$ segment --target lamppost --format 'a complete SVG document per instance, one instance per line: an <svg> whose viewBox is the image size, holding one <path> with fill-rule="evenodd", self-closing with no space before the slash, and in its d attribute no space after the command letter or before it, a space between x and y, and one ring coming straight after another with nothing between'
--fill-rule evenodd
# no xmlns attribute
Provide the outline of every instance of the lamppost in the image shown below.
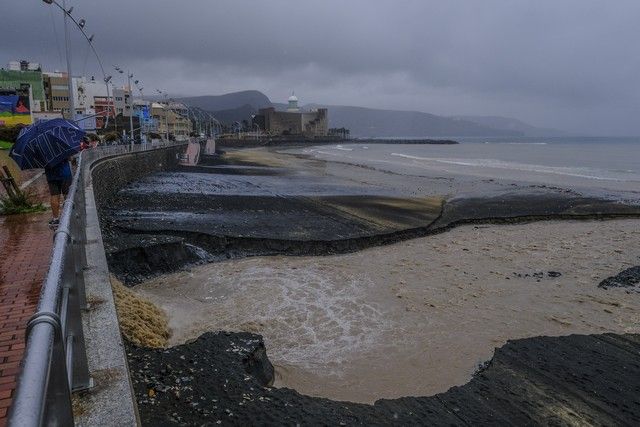
<svg viewBox="0 0 640 427"><path fill-rule="evenodd" d="M70 36L68 30L67 21L71 20L80 31L91 48L96 58L102 72L107 92L107 117L105 123L105 128L107 127L111 109L108 102L110 97L109 92L109 82L112 77L106 75L101 59L97 52L93 43L95 37L93 34L89 36L85 31L86 19L76 20L71 14L73 7L66 9L66 0L63 0L62 6L54 0L42 0L47 4L56 6L63 12L64 16L65 45L66 51L67 73L68 80L69 102L70 119L74 121L75 115L75 100L73 96L71 61Z"/></svg>
<svg viewBox="0 0 640 427"><path fill-rule="evenodd" d="M134 140L133 115L133 91L131 85L131 78L133 78L133 74L127 71L127 85L129 93L129 109L130 107L129 113L130 131L129 135L131 148L133 148ZM124 74L124 70L117 66L114 66L115 70L120 74ZM126 99L126 92L125 95L125 111L127 106Z"/></svg>
<svg viewBox="0 0 640 427"><path fill-rule="evenodd" d="M144 110L149 114L148 106L145 100L144 101L144 96L143 91L144 87L138 85L139 80L133 80L140 95L140 99L142 103L141 113L139 117L140 140L146 144L147 140L148 139L144 137L144 133L148 133L148 124L145 120L144 124L143 122L145 118Z"/></svg>
<svg viewBox="0 0 640 427"><path fill-rule="evenodd" d="M168 94L158 89L156 89L157 92L164 97L165 109L164 113L165 123L165 136L167 141L169 141L168 119L168 102L167 97L168 99Z"/></svg>

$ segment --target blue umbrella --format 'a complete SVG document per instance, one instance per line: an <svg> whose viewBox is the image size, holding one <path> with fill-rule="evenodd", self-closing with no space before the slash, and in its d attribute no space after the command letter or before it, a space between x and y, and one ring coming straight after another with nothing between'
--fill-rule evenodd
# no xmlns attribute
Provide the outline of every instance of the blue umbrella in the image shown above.
<svg viewBox="0 0 640 427"><path fill-rule="evenodd" d="M72 122L62 119L53 119L38 122L21 130L15 143L9 154L15 161L21 169L29 169L49 167L55 166L80 151L81 143L85 133L79 126Z"/></svg>

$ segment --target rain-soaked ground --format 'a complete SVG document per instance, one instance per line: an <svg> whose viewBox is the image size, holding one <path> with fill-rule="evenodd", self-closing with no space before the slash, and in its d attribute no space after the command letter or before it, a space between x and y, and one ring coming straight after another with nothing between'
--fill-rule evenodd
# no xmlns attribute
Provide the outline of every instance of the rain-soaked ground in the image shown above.
<svg viewBox="0 0 640 427"><path fill-rule="evenodd" d="M231 152L196 169L183 169L151 175L122 189L101 214L111 269L130 285L203 261L217 261L208 265L195 266L139 284L138 289L168 312L173 330L172 344L187 342L210 330L245 331L264 335L267 354L276 367L276 387L291 387L305 394L370 403L381 397L430 395L467 382L477 368L491 359L493 351L509 339L545 335L567 335L573 333L638 332L637 301L622 289L598 289L598 282L638 263L640 240L634 218L601 222L592 219L639 217L640 208L556 186L464 177L410 176L258 150ZM462 225L489 222L510 223L553 218L592 220L583 222L547 222L511 225ZM176 353L189 356L189 344L176 348ZM145 352L132 352L135 370L137 357ZM140 405L154 404L145 398Z"/></svg>

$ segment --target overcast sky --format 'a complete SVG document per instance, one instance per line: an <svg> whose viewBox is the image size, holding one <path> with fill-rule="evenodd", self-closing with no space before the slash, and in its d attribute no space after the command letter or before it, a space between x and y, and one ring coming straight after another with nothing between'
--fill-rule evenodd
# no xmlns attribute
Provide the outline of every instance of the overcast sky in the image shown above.
<svg viewBox="0 0 640 427"><path fill-rule="evenodd" d="M262 90L273 102L285 102L293 89L303 104L311 102L421 111L443 115L500 115L518 118L532 124L587 134L616 135L640 135L640 0L393 0L323 0L319 1L283 0L254 1L238 0L67 0L74 7L73 16L86 18L88 32L96 35L95 44L106 67L130 68L143 83L148 95L158 87L174 96L216 94L248 89ZM0 28L0 64L15 58L41 62L45 69L64 69L61 12L39 0L2 0L2 24ZM97 64L74 30L73 74L96 74Z"/></svg>

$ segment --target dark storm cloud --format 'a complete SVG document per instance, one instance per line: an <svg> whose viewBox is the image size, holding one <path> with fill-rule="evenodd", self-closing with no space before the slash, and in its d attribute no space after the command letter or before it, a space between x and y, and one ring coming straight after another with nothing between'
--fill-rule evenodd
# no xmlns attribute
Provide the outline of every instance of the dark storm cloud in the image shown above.
<svg viewBox="0 0 640 427"><path fill-rule="evenodd" d="M403 109L415 109L440 114L490 114L512 116L540 125L593 133L640 134L636 111L640 101L640 57L637 53L639 2L635 0L598 1L592 0L536 1L503 0L429 1L237 1L189 0L178 1L70 0L76 16L86 18L89 31L96 34L96 45L106 65L116 64L133 69L148 88L161 88L175 94L214 94L251 88L262 90L275 101L283 101L293 88L303 101ZM2 0L3 26L0 30L0 62L27 57L50 68L63 68L60 38L62 31L60 13L38 0ZM95 63L78 38L74 37L74 72L96 73Z"/></svg>

